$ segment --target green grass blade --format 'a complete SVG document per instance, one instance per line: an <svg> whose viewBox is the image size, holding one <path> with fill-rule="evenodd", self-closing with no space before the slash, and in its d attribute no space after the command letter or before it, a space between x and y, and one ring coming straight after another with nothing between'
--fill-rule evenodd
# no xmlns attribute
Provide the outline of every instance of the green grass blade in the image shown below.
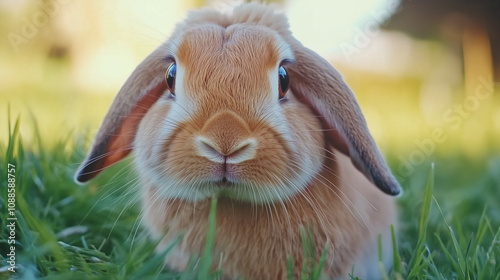
<svg viewBox="0 0 500 280"><path fill-rule="evenodd" d="M196 263L198 260L198 258L194 256L192 256L189 261L187 268L182 274L180 279L178 280L186 280L195 279L195 269Z"/></svg>
<svg viewBox="0 0 500 280"><path fill-rule="evenodd" d="M399 254L397 244L395 232L394 225L391 224L391 232L393 251L393 271L401 275L402 272L401 267L401 258Z"/></svg>
<svg viewBox="0 0 500 280"><path fill-rule="evenodd" d="M8 163L17 164L13 162L15 159L15 155L16 149L18 142L19 131L20 123L20 117L18 116L14 125L13 131L12 129L11 131L10 122L10 114L9 117L9 140L6 155L7 164Z"/></svg>
<svg viewBox="0 0 500 280"><path fill-rule="evenodd" d="M493 262L492 264L492 260L494 257L494 252L495 248L500 251L500 227L499 227L488 250L486 255L487 257L485 265L478 279L483 280L487 279L488 275L487 275L490 270L490 266L494 266ZM498 259L494 261L498 262Z"/></svg>
<svg viewBox="0 0 500 280"><path fill-rule="evenodd" d="M472 243L474 238L474 234L472 233L467 244L466 250L464 255L465 267L465 275L466 279L470 279L470 275L469 277L470 272L469 265L470 267L469 260L469 255L471 248Z"/></svg>
<svg viewBox="0 0 500 280"><path fill-rule="evenodd" d="M17 196L17 201L18 211L19 213L15 216L22 214L29 228L34 231L39 233L39 242L45 246L51 252L55 259L60 265L60 270L69 270L69 266L65 260L67 259L65 254L57 242L57 238L52 230L49 225L42 221L36 218L31 212L29 207L23 196Z"/></svg>
<svg viewBox="0 0 500 280"><path fill-rule="evenodd" d="M466 279L466 265L465 260L459 245L458 241L452 228L450 226L448 229L450 233L450 236L452 240L453 246L458 257L458 263L460 267L460 270L456 273L460 272L462 277L462 278L459 279Z"/></svg>
<svg viewBox="0 0 500 280"><path fill-rule="evenodd" d="M312 227L309 227L308 235L307 237L308 243L309 257L308 262L309 262L308 266L308 270L309 274L307 279L312 279L313 273L314 273L314 269L316 258L315 260L316 254L316 249L314 239L314 235Z"/></svg>
<svg viewBox="0 0 500 280"><path fill-rule="evenodd" d="M82 255L99 259L99 260L109 262L110 258L103 253L102 252L91 249L85 249L67 244L59 240L58 244L66 251L79 254L80 255Z"/></svg>
<svg viewBox="0 0 500 280"><path fill-rule="evenodd" d="M378 236L378 263L381 274L383 280L389 280L389 277L385 268L385 265L383 261L382 244L382 237L380 233Z"/></svg>
<svg viewBox="0 0 500 280"><path fill-rule="evenodd" d="M425 189L420 221L419 226L419 232L418 236L417 245L408 266L410 271L410 275L413 275L412 271L416 266L422 259L424 251L424 246L426 239L427 228L429 219L431 205L432 199L432 195L434 187L434 164L432 164L428 175Z"/></svg>
<svg viewBox="0 0 500 280"><path fill-rule="evenodd" d="M432 199L432 195L434 186L434 164L432 164L429 173L428 177L424 194L424 199L422 208L422 212L419 227L419 236L420 240L424 240L426 234L429 216L430 212L430 208Z"/></svg>
<svg viewBox="0 0 500 280"><path fill-rule="evenodd" d="M212 258L215 234L216 218L217 197L213 197L211 203L210 211L209 215L208 224L207 240L204 248L202 254L200 261L200 268L198 272L198 279L208 279L211 274Z"/></svg>
<svg viewBox="0 0 500 280"><path fill-rule="evenodd" d="M460 270L460 266L459 265L452 256L448 249L446 247L439 235L435 234L436 237L441 247L442 251L450 263L453 267L455 271L459 271Z"/></svg>
<svg viewBox="0 0 500 280"><path fill-rule="evenodd" d="M7 123L8 127L8 132L7 130L9 137L11 134L11 115L10 104L8 104L7 109L7 115L8 125Z"/></svg>
<svg viewBox="0 0 500 280"><path fill-rule="evenodd" d="M474 256L477 254L477 249L479 248L479 244L481 244L484 240L485 236L488 231L488 226L489 222L487 217L486 216L487 207L484 207L480 220L477 231L477 235L472 246L472 250L471 255Z"/></svg>
<svg viewBox="0 0 500 280"><path fill-rule="evenodd" d="M294 278L294 270L293 257L290 255L287 260L287 279L289 280L293 280Z"/></svg>
<svg viewBox="0 0 500 280"><path fill-rule="evenodd" d="M316 280L320 279L322 270L325 262L328 249L328 245L329 243L327 242L323 250L319 261L315 269L314 270L312 277L312 279Z"/></svg>
<svg viewBox="0 0 500 280"><path fill-rule="evenodd" d="M429 256L423 259L422 272L425 272L424 276L425 275L427 275L428 279L433 279L428 276L427 268L431 268L431 271L437 271L437 267L434 265L434 261L433 260L436 254L436 251L430 253ZM423 269L424 268L426 269Z"/></svg>
<svg viewBox="0 0 500 280"><path fill-rule="evenodd" d="M383 260L382 245L382 235L380 234L378 234L377 239L378 258L379 262Z"/></svg>
<svg viewBox="0 0 500 280"><path fill-rule="evenodd" d="M139 270L137 270L132 278L133 279L142 279L148 275L150 275L152 270L153 271L158 271L159 273L159 268L161 269L166 257L177 245L180 241L182 237L183 236L179 236L173 240L162 252L154 256L144 263Z"/></svg>
<svg viewBox="0 0 500 280"><path fill-rule="evenodd" d="M466 279L467 266L466 261L463 254L462 253L459 243L456 237L452 227L447 223L441 208L438 202L436 201L435 201L439 211L448 230L449 231L453 246L458 258L458 269L455 267L456 272L458 276L458 279ZM450 257L451 259L451 254Z"/></svg>
<svg viewBox="0 0 500 280"><path fill-rule="evenodd" d="M300 227L302 239L303 249L303 261L300 279L302 280L306 280L307 278L307 273L308 265L309 255L308 238L307 233L304 227Z"/></svg>

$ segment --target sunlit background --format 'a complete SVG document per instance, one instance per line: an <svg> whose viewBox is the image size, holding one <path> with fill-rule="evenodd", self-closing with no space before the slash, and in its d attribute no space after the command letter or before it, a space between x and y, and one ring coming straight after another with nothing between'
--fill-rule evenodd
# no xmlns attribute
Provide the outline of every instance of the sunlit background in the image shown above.
<svg viewBox="0 0 500 280"><path fill-rule="evenodd" d="M489 23L482 25L465 9L455 9L445 6L422 12L413 1L373 0L340 1L324 0L282 0L271 3L289 16L292 33L305 45L328 59L343 75L356 94L374 137L384 153L393 160L391 166L400 180L405 181L416 169L426 167L434 156L449 157L459 154L469 160L487 165L487 161L500 150L499 62L498 35L490 32ZM184 18L188 10L208 5L222 10L228 10L239 2L199 0L181 1L125 1L111 0L95 1L73 0L0 0L0 141L6 141L8 107L12 118L21 116L21 134L26 144L33 143L36 129L47 146L63 138L88 137L87 142L91 139L117 91L137 64L150 52L166 39L176 23ZM431 16L441 19L432 25Z"/></svg>

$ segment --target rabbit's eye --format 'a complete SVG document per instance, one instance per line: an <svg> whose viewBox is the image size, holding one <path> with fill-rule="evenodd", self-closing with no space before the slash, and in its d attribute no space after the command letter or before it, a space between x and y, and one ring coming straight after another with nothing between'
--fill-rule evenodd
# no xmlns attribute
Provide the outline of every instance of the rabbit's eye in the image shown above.
<svg viewBox="0 0 500 280"><path fill-rule="evenodd" d="M175 82L176 68L176 64L174 63L172 63L169 67L166 73L166 79L167 85L171 94L174 95L175 95L175 90L174 92L175 86Z"/></svg>
<svg viewBox="0 0 500 280"><path fill-rule="evenodd" d="M279 80L279 100L280 100L284 99L289 86L289 77L286 71L283 66L280 66L278 70Z"/></svg>

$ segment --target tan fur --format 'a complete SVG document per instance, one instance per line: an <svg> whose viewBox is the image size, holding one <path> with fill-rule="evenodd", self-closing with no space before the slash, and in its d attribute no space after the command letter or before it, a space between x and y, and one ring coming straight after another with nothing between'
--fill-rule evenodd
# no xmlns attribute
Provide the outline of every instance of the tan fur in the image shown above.
<svg viewBox="0 0 500 280"><path fill-rule="evenodd" d="M254 205L250 203L237 202L224 198L219 199L217 210L214 260L218 260L222 256L222 266L226 275L232 278L243 275L255 279L286 279L286 261L290 255L295 261L295 278L299 276L303 259L302 238L300 228L312 229L314 233L316 263L325 244L329 243L325 274L334 277L346 276L362 252L364 247L370 246L378 234L383 234L387 239L389 225L395 223L395 211L392 199L377 190L353 168L346 156L338 155L336 160L328 160L321 172L302 195L295 196L288 201L271 205ZM211 200L192 202L162 198L158 196L159 190L146 179L143 186L146 224L152 229L156 236L161 236L165 229L169 230L163 240L163 247L181 233L185 235L178 249L166 259L171 268L182 271L192 254L201 255L206 239L208 215ZM378 275L363 274L365 280ZM372 261L376 261L376 250L372 253ZM386 242L384 245L386 249L391 246ZM219 263L214 263L214 267L218 267ZM339 167L340 163L344 168Z"/></svg>
<svg viewBox="0 0 500 280"><path fill-rule="evenodd" d="M378 234L383 234L385 264L390 266L390 225L396 221L393 199L381 192L395 194L399 192L399 186L391 174L368 131L365 121L353 94L332 66L313 52L305 48L291 36L286 18L265 5L245 4L226 15L208 9L190 13L187 19L178 25L171 38L144 61L134 72L119 93L102 125L92 149L77 176L80 181L91 180L102 168L126 156L120 150L133 148L143 196L143 213L146 225L155 236L160 237L166 232L160 247L164 246L180 234L184 234L181 244L166 259L166 265L182 271L193 254L200 255L205 244L210 197L218 196L214 267L222 255L222 269L228 278L242 276L246 279L286 279L286 263L289 256L293 257L295 277L299 275L304 261L301 228L311 231L314 242L314 258L317 262L325 243L330 245L323 274L328 277L346 277L354 265L356 274L367 279L379 279L376 240ZM175 97L167 92L160 97L157 92L167 90L162 78L172 61L177 65ZM290 89L282 102L278 97L278 68L284 60L290 79ZM154 96L156 102L141 102L145 96Z"/></svg>
<svg viewBox="0 0 500 280"><path fill-rule="evenodd" d="M243 275L255 279L286 279L286 261L290 255L295 261L295 276L299 275L303 260L302 238L300 228L313 229L315 245L315 259L317 260L325 244L329 241L329 250L325 275L332 277L346 276L361 255L369 253L372 262L377 263L376 247L370 252L364 252L367 246L372 247L378 234L383 234L387 240L389 225L395 223L394 203L391 198L378 190L354 168L347 157L330 150L321 172L308 186L304 192L280 203L257 205L246 202L241 202L221 197L218 202L214 260L218 260L221 255L225 275L232 278ZM144 215L147 224L158 238L168 228L167 234L163 240L162 247L183 232L184 237L175 252L167 257L167 264L172 268L183 271L192 254L200 255L205 243L210 200L193 202L162 197L161 191L145 177L142 185L143 189L145 210ZM304 148L324 145L322 133L316 129L319 125L318 121L307 107L297 103L288 116L290 123L299 125L297 132L308 131L313 135L312 139L303 135L305 143L312 143ZM185 142L170 142L169 149L180 152L167 157L168 164L176 168L172 173L179 173L186 170L180 177L190 177L189 172L202 172L207 162L198 165L195 159L196 155L185 148ZM138 134L154 138L155 127L161 126L161 116L165 115L163 104L156 104L144 119ZM364 273L363 266L369 265L361 262L355 270L366 279L378 276ZM275 145L263 150L263 154L275 152L279 145ZM260 168L270 168L274 166L261 159ZM316 157L321 157L324 151L307 150ZM143 141L146 147L148 140L139 136L137 141ZM185 136L178 135L173 138L186 139ZM258 176L249 169L250 176ZM390 248L390 244L385 242L385 249ZM190 127L181 131L191 131ZM216 268L220 263L213 263ZM202 177L207 175L197 174Z"/></svg>

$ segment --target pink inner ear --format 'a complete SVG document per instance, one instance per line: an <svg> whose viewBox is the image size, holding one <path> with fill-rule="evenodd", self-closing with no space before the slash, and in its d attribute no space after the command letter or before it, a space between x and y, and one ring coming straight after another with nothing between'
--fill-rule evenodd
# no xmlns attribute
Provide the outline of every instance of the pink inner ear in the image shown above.
<svg viewBox="0 0 500 280"><path fill-rule="evenodd" d="M104 157L103 161L102 169L107 167L121 160L131 152L133 143L139 123L150 108L159 99L168 86L162 81L152 89L143 97L139 100L132 110L123 120L121 125L114 134L110 140L107 147L108 156Z"/></svg>

